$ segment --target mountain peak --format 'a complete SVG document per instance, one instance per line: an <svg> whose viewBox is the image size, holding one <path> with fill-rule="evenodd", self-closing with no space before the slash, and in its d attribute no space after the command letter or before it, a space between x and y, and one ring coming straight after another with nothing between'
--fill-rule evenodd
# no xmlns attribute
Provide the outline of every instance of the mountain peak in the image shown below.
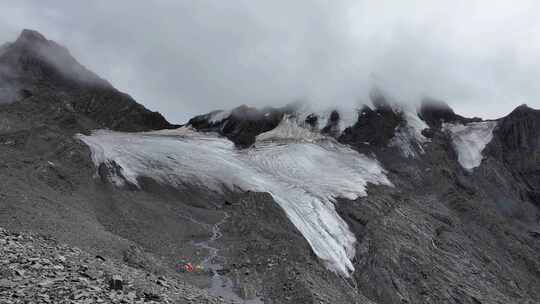
<svg viewBox="0 0 540 304"><path fill-rule="evenodd" d="M100 87L112 87L109 83L79 63L72 55L68 49L52 40L48 40L44 35L37 31L28 29L24 29L15 42L8 44L0 54L2 57L0 61L9 66L11 71L19 73L18 77L25 77L28 83L35 83L40 81L44 81L64 86L67 85L88 85Z"/></svg>
<svg viewBox="0 0 540 304"><path fill-rule="evenodd" d="M50 41L45 38L45 36L37 31L29 29L23 29L21 33L15 42L17 44L38 43L46 43Z"/></svg>
<svg viewBox="0 0 540 304"><path fill-rule="evenodd" d="M130 131L141 131L176 127L166 121L159 113L150 111L139 104L128 95L120 92L113 87L110 83L82 65L70 52L67 48L52 40L48 40L44 35L34 30L24 29L15 42L6 44L0 48L0 103L10 104L30 97L34 100L54 102L61 99L69 103L69 112L77 112L95 121L97 125L115 130Z"/></svg>
<svg viewBox="0 0 540 304"><path fill-rule="evenodd" d="M514 113L523 112L534 111L536 110L530 107L526 104L521 104L512 111L511 114Z"/></svg>

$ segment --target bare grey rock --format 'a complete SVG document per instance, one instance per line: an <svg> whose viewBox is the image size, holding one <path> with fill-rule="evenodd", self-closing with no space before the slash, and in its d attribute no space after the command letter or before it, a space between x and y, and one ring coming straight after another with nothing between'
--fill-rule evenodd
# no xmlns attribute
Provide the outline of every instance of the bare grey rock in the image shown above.
<svg viewBox="0 0 540 304"><path fill-rule="evenodd" d="M123 281L121 276L116 274L115 275L114 274L110 280L109 285L109 286L111 290L122 290L123 288Z"/></svg>

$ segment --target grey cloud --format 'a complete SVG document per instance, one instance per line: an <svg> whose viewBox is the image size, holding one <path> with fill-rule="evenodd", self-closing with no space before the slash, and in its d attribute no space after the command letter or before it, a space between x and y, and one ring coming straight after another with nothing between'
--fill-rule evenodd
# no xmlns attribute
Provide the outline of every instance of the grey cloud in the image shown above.
<svg viewBox="0 0 540 304"><path fill-rule="evenodd" d="M535 15L540 5L533 1L513 1L511 5L496 1L325 1L321 0L275 1L164 1L66 1L7 1L0 2L0 41L13 40L22 28L33 28L67 47L80 62L150 108L161 112L172 121L181 122L196 114L246 104L255 105L284 104L297 99L307 99L320 106L350 106L367 100L368 90L375 85L383 88L399 100L414 102L427 95L446 100L459 112L472 116L495 117L503 115L522 102L539 108L540 88L535 82L540 74L540 23Z"/></svg>

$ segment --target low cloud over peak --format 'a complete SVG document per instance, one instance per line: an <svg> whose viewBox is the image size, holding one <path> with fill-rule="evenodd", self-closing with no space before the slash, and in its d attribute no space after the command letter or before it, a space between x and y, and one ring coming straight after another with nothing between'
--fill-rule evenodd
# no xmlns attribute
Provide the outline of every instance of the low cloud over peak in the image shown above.
<svg viewBox="0 0 540 304"><path fill-rule="evenodd" d="M241 104L257 105L282 105L298 99L308 100L319 105L355 105L369 100L369 90L376 85L396 99L406 102L419 102L425 95L447 101L457 112L468 116L499 117L524 102L534 107L540 107L540 87L534 83L540 77L540 22L535 15L540 6L536 1L514 1L512 5L489 1L447 1L437 3L421 0L404 2L390 1L237 1L233 2L209 1L157 1L151 2L111 1L73 2L9 1L0 3L0 42L13 41L23 28L33 28L68 48L81 63L152 109L160 111L172 121L185 122L189 117L216 109L232 108Z"/></svg>

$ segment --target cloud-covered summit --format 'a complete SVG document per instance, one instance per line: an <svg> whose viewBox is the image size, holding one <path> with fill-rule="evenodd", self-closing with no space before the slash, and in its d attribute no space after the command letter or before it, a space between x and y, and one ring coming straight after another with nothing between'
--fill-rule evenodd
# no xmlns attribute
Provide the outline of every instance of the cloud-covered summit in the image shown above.
<svg viewBox="0 0 540 304"><path fill-rule="evenodd" d="M432 2L421 0L404 2L390 1L256 1L155 1L151 2L113 1L74 2L61 0L47 3L33 0L13 1L0 2L0 41L13 41L22 28L34 28L68 48L85 66L149 107L164 113L171 121L184 122L190 117L216 109L232 108L241 104L260 105L282 105L298 99L308 100L318 105L355 105L369 100L368 92L374 86L382 87L393 96L406 102L416 102L426 95L447 101L458 112L469 116L500 117L522 102L539 107L540 89L535 82L540 74L540 23L535 15L540 5L534 1L514 1L512 5L485 0Z"/></svg>

